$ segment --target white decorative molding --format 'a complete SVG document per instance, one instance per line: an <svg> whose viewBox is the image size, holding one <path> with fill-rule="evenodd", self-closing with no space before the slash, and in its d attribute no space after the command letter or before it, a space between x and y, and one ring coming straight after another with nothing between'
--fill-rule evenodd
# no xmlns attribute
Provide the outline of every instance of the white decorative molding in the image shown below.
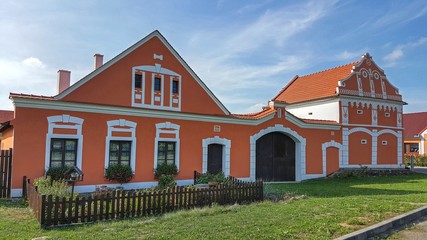
<svg viewBox="0 0 427 240"><path fill-rule="evenodd" d="M170 98L169 106L170 108L174 108L173 105L173 103L178 103L178 107L174 109L181 110L182 94L182 83L181 76L170 76L170 83L169 100ZM175 77L177 82L178 80L178 99L173 98L173 83Z"/></svg>
<svg viewBox="0 0 427 240"><path fill-rule="evenodd" d="M282 110L283 109L279 108L277 110L277 118L281 118L282 116Z"/></svg>
<svg viewBox="0 0 427 240"><path fill-rule="evenodd" d="M59 110L94 113L109 114L127 116L170 119L196 121L200 122L225 123L248 125L254 126L268 121L274 118L274 114L270 114L260 119L247 119L225 116L215 116L193 113L187 113L167 111L158 111L158 109L150 109L134 108L114 106L106 106L94 104L81 103L58 101L45 100L24 98L16 96L12 98L15 107L38 109Z"/></svg>
<svg viewBox="0 0 427 240"><path fill-rule="evenodd" d="M231 140L230 140L216 136L212 138L207 138L202 140L202 161L203 159L202 166L202 173L206 173L207 171L208 159L208 145L211 144L219 144L223 146L222 153L222 163L223 169L222 169L225 176L229 176L230 174L230 162L231 144Z"/></svg>
<svg viewBox="0 0 427 240"><path fill-rule="evenodd" d="M378 117L377 110L374 106L372 109L372 115L371 113L372 117L372 125L375 126L378 124Z"/></svg>
<svg viewBox="0 0 427 240"><path fill-rule="evenodd" d="M154 152L154 170L157 166L158 158L158 142L161 141L175 142L175 165L176 165L179 172L180 167L180 138L179 134L180 126L176 124L170 123L172 122L163 122L165 123L160 123L156 124L156 132ZM163 133L173 135L175 136L173 137L169 137L165 138L160 136Z"/></svg>
<svg viewBox="0 0 427 240"><path fill-rule="evenodd" d="M333 141L323 143L322 146L322 167L323 171L322 176L326 176L327 172L327 148L332 147L334 147L338 149L339 153L339 160L338 158L339 164L339 168L342 164L343 154L342 149L343 151L342 144L336 142L332 140Z"/></svg>
<svg viewBox="0 0 427 240"><path fill-rule="evenodd" d="M105 160L104 167L108 169L109 163L109 156L110 142L115 140L120 141L131 141L131 147L130 166L135 173L136 155L136 132L135 134L137 123L123 119L115 120L107 121L108 130L107 132L105 148ZM113 136L113 132L125 132L131 135L127 137L123 137Z"/></svg>
<svg viewBox="0 0 427 240"><path fill-rule="evenodd" d="M81 118L75 117L65 114L59 115L51 116L47 117L48 123L48 132L46 136L45 159L45 171L50 167L50 156L51 140L52 138L69 139L77 139L77 147L76 166L82 170L82 154L83 142L82 127L84 120ZM75 134L55 134L53 129L69 129L77 131Z"/></svg>
<svg viewBox="0 0 427 240"><path fill-rule="evenodd" d="M285 128L282 124L277 124L273 127L266 128L251 136L250 137L250 176L251 180L255 180L256 176L256 141L263 136L269 133L274 132L280 132L285 134L292 138L295 142L295 175L296 181L300 181L306 179L307 179L306 168L306 139L304 138L295 131L289 128Z"/></svg>
<svg viewBox="0 0 427 240"><path fill-rule="evenodd" d="M342 167L346 167L350 166L348 157L349 149L349 135L356 132L362 132L366 133L370 135L372 140L372 157L370 166L383 167L385 164L377 164L378 150L378 136L387 133L391 134L395 136L397 140L397 165L400 165L402 162L403 154L402 150L403 146L402 137L402 131L394 131L390 129L383 129L379 131L376 129L370 130L366 128L362 127L358 127L350 129L344 127L342 131L343 135L343 163Z"/></svg>
<svg viewBox="0 0 427 240"><path fill-rule="evenodd" d="M163 61L163 55L153 54L153 59L156 60L158 59L159 60Z"/></svg>

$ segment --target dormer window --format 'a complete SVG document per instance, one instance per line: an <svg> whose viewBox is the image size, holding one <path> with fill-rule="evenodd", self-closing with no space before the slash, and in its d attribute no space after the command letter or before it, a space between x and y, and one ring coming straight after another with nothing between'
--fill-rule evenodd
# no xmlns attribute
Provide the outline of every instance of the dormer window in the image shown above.
<svg viewBox="0 0 427 240"><path fill-rule="evenodd" d="M175 94L179 94L179 82L177 80L173 80L172 85L172 93Z"/></svg>
<svg viewBox="0 0 427 240"><path fill-rule="evenodd" d="M161 78L159 77L155 77L154 86L154 91L161 91Z"/></svg>

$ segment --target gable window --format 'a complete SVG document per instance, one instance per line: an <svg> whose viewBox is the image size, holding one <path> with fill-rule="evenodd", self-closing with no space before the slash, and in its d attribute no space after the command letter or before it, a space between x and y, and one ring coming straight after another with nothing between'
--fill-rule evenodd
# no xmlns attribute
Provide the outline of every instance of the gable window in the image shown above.
<svg viewBox="0 0 427 240"><path fill-rule="evenodd" d="M154 86L154 90L157 91L161 91L161 78L159 77L155 77Z"/></svg>
<svg viewBox="0 0 427 240"><path fill-rule="evenodd" d="M110 141L109 158L109 164L115 164L130 165L131 153L131 148L132 142L130 141Z"/></svg>
<svg viewBox="0 0 427 240"><path fill-rule="evenodd" d="M74 166L76 165L77 155L77 139L66 139L52 138L51 140L50 163L50 167L55 167Z"/></svg>
<svg viewBox="0 0 427 240"><path fill-rule="evenodd" d="M179 82L177 80L173 80L172 85L172 93L174 94L178 94L179 92Z"/></svg>
<svg viewBox="0 0 427 240"><path fill-rule="evenodd" d="M160 165L161 165L165 163L170 164L175 164L175 142L160 141L159 143L158 141L158 147L157 164Z"/></svg>
<svg viewBox="0 0 427 240"><path fill-rule="evenodd" d="M140 74L135 74L135 88L141 89L142 87L142 75Z"/></svg>

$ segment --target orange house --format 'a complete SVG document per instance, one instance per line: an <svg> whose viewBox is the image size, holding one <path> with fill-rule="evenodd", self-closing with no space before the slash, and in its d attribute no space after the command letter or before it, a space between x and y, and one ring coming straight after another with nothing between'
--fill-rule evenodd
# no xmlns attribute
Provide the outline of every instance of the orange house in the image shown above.
<svg viewBox="0 0 427 240"><path fill-rule="evenodd" d="M250 114L232 114L215 96L159 32L155 31L104 64L101 55L95 55L95 70L69 87L70 71L58 70L58 95L51 97L12 93L10 97L15 107L14 118L10 123L12 134L3 136L11 140L14 151L12 174L12 196L22 195L22 176L27 176L32 179L39 177L51 166L76 165L85 173L84 181L79 183L75 190L82 192L93 191L97 185L114 185L104 179L104 169L112 163L129 164L136 175L131 182L124 184L125 188L149 187L157 184L153 171L159 163L175 163L179 170L177 177L178 184L191 184L194 170L201 172L212 172L223 171L225 175L229 175L246 180L261 178L270 181L298 181L325 176L341 168L366 166L376 168L400 168L402 161L402 97L368 53L356 62L302 77L297 76L276 95L261 112Z"/></svg>
<svg viewBox="0 0 427 240"><path fill-rule="evenodd" d="M412 153L418 154L425 155L427 147L427 112L418 112L414 113L408 113L403 115L403 125L405 129L404 144L404 153L407 154L414 154Z"/></svg>

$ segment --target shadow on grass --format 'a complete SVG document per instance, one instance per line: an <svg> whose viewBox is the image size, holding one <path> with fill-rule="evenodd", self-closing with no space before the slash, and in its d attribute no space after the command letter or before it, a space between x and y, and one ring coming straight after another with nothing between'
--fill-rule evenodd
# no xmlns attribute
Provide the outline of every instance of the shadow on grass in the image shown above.
<svg viewBox="0 0 427 240"><path fill-rule="evenodd" d="M266 194L273 193L277 193L292 192L313 197L322 197L326 198L333 197L341 197L371 195L393 195L424 194L427 200L427 175L423 174L412 174L414 175L400 176L378 177L364 177L338 178L322 179L310 180L299 183L269 184L268 183L264 185L264 191Z"/></svg>
<svg viewBox="0 0 427 240"><path fill-rule="evenodd" d="M21 198L15 198L13 199L0 199L0 208L27 208L28 206L28 205L25 200L24 200Z"/></svg>

